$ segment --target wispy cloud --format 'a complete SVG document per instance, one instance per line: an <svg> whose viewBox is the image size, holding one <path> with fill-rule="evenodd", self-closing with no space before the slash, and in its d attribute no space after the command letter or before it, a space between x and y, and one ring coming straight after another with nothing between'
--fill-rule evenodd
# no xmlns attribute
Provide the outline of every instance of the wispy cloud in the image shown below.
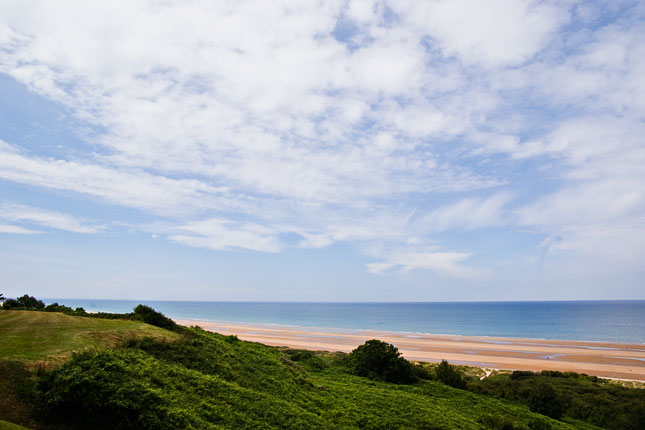
<svg viewBox="0 0 645 430"><path fill-rule="evenodd" d="M404 272L416 269L423 269L432 271L440 275L455 278L476 279L480 279L486 275L485 271L466 266L462 263L470 257L469 253L450 252L422 251L403 251L396 252L388 256L385 261L367 264L367 268L370 273L379 274L392 268L398 266Z"/></svg>
<svg viewBox="0 0 645 430"><path fill-rule="evenodd" d="M0 224L0 233L15 234L35 234L42 233L39 231L32 230L19 226L3 224Z"/></svg>
<svg viewBox="0 0 645 430"><path fill-rule="evenodd" d="M5 220L25 222L62 230L78 233L96 233L104 230L104 226L87 224L81 222L71 215L15 204L0 204L0 218Z"/></svg>
<svg viewBox="0 0 645 430"><path fill-rule="evenodd" d="M170 240L193 247L205 247L214 250L224 250L237 248L265 252L278 252L281 248L276 231L251 223L240 223L235 221L222 219L209 219L202 221L196 221L177 227L181 233L168 235Z"/></svg>

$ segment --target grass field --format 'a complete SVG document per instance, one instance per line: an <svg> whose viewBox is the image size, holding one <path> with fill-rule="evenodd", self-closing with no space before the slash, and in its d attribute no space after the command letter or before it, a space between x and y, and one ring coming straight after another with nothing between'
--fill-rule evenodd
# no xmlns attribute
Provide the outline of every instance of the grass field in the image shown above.
<svg viewBox="0 0 645 430"><path fill-rule="evenodd" d="M145 336L170 340L178 337L177 334L137 321L114 320L68 316L61 313L26 311L1 311L0 319L0 360L11 361L19 361L31 363L55 363L63 361L75 351L80 351L87 348L112 346L129 338Z"/></svg>

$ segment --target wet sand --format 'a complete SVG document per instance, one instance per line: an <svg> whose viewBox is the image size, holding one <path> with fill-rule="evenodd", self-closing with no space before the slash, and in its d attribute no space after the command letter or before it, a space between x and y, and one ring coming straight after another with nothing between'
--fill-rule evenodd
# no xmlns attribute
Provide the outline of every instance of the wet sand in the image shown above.
<svg viewBox="0 0 645 430"><path fill-rule="evenodd" d="M348 352L369 339L378 339L395 345L408 360L435 362L445 359L452 363L495 369L529 370L533 371L548 370L570 371L611 378L645 381L645 344L635 344L595 342L505 338L420 334L367 330L343 330L229 323L204 321L176 320L179 324L189 326L197 325L206 330L213 331L226 335L236 335L241 339L270 345L315 350L341 351Z"/></svg>

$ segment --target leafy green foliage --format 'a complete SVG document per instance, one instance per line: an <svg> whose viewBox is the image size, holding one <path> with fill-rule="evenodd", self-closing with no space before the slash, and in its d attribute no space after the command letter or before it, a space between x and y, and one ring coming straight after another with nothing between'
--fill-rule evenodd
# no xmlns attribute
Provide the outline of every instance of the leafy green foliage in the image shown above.
<svg viewBox="0 0 645 430"><path fill-rule="evenodd" d="M24 425L34 424L29 417L30 411L30 407L28 402L25 398L29 390L29 372L22 363L13 361L0 361L0 418L12 422L19 422ZM9 424L5 424L6 429L12 428ZM0 425L0 429L4 428Z"/></svg>
<svg viewBox="0 0 645 430"><path fill-rule="evenodd" d="M2 307L0 307L0 310L12 310L19 309L20 307L18 301L15 299L10 298L5 300Z"/></svg>
<svg viewBox="0 0 645 430"><path fill-rule="evenodd" d="M133 314L135 319L145 322L145 323L172 331L177 329L177 324L172 320L161 313L156 311L150 307L145 305L140 304L134 308Z"/></svg>
<svg viewBox="0 0 645 430"><path fill-rule="evenodd" d="M466 382L463 377L460 371L457 367L450 364L445 360L442 360L440 364L435 368L435 372L437 380L449 386L462 389L466 387Z"/></svg>
<svg viewBox="0 0 645 430"><path fill-rule="evenodd" d="M11 421L34 430L102 428L129 429L325 429L334 428L357 429L486 429L551 430L576 428L593 429L593 425L571 420L571 405L567 404L563 423L529 411L528 400L536 378L543 378L551 382L557 394L567 398L556 383L576 381L599 386L603 390L619 388L587 378L565 374L518 374L513 377L492 376L483 381L469 380L467 388L473 391L458 390L439 382L420 378L407 385L387 383L384 377L369 379L353 374L347 354L270 347L204 331L195 327L173 333L136 321L103 320L68 316L58 313L12 311L0 314L1 344L17 335L32 339L43 331L50 330L45 337L58 337L50 326L63 324L66 334L52 343L68 343L92 326L91 332L110 339L114 330L125 333L135 325L139 331L119 340L120 346L104 347L100 342L95 349L85 349L58 367L42 369L32 380L26 372L12 372L17 376L14 380L31 387L31 407L15 389L20 384L6 385L8 404L16 410ZM643 428L636 412L617 417L614 428ZM512 390L502 395L491 388L488 380L504 380L503 384L526 384L515 395ZM408 366L420 374L433 378L435 365ZM147 329L167 333L165 337L149 338L141 336ZM30 421L29 414L14 408L21 403L32 413L39 412L37 421ZM631 394L629 407L643 410L639 397ZM572 385L572 398L583 397L582 385ZM25 343L12 342L11 351L33 347ZM2 332L5 326L13 327L12 331ZM9 417L0 410L0 418ZM0 391L0 406L4 394ZM490 388L490 394L481 393Z"/></svg>
<svg viewBox="0 0 645 430"><path fill-rule="evenodd" d="M142 338L129 341L121 348L83 352L64 365L40 376L35 395L35 410L43 411L42 421L58 423L65 428L209 429L213 428L320 429L338 428L363 429L478 429L483 427L481 417L487 414L502 414L514 428L528 430L530 422L541 416L531 414L526 407L488 398L429 381L421 381L411 385L399 385L377 380L369 380L348 372L341 354L300 350L282 350L239 340L231 342L229 337L192 328L184 331L179 339L173 342ZM554 429L572 427L554 422Z"/></svg>
<svg viewBox="0 0 645 430"><path fill-rule="evenodd" d="M6 310L22 309L31 310L40 310L44 309L45 305L41 300L39 300L32 296L26 294L16 299L7 299L3 304L1 309Z"/></svg>
<svg viewBox="0 0 645 430"><path fill-rule="evenodd" d="M78 307L75 309L64 305L60 305L56 302L48 305L43 309L46 312L58 312L73 316L88 316L89 314L82 307Z"/></svg>
<svg viewBox="0 0 645 430"><path fill-rule="evenodd" d="M467 387L471 391L482 394L524 403L532 410L548 416L577 419L607 429L624 429L628 430L645 429L645 390L623 387L595 377L568 372L546 371L538 373L523 371L516 371L509 375L496 375L480 380L469 381Z"/></svg>
<svg viewBox="0 0 645 430"><path fill-rule="evenodd" d="M347 361L348 365L354 374L372 379L380 379L388 382L399 383L411 383L414 379L411 364L404 358L395 346L376 339L372 339L367 341L352 351L347 357Z"/></svg>
<svg viewBox="0 0 645 430"><path fill-rule="evenodd" d="M55 421L66 422L76 427L103 429L148 428L168 429L181 427L188 428L189 423L182 414L164 404L159 388L159 384L145 378L144 372L159 373L166 369L158 369L155 361L138 351L131 350L117 353L106 351L93 351L80 354L59 370L46 374L39 381L37 387L38 396L36 400L46 417Z"/></svg>
<svg viewBox="0 0 645 430"><path fill-rule="evenodd" d="M528 403L530 410L550 417L555 419L559 419L563 416L564 405L562 400L555 391L552 386L542 381L531 390L531 391L528 397Z"/></svg>

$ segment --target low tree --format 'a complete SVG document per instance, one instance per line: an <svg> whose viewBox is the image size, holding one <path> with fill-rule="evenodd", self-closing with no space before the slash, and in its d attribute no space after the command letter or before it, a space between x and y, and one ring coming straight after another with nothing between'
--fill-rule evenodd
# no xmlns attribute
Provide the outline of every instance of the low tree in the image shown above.
<svg viewBox="0 0 645 430"><path fill-rule="evenodd" d="M552 386L540 381L532 390L528 398L529 407L531 411L545 415L555 419L559 419L562 417L565 407L563 400L556 392Z"/></svg>
<svg viewBox="0 0 645 430"><path fill-rule="evenodd" d="M161 313L156 311L152 308L145 305L139 304L133 311L133 318L144 322L151 325L170 330L177 330L178 326L173 320L167 317Z"/></svg>
<svg viewBox="0 0 645 430"><path fill-rule="evenodd" d="M374 379L379 379L395 383L411 383L414 379L411 363L401 356L401 354L395 346L379 340L373 339L367 341L352 351L347 357L347 363L354 374Z"/></svg>
<svg viewBox="0 0 645 430"><path fill-rule="evenodd" d="M435 372L437 379L446 385L456 388L462 389L466 387L466 383L461 373L457 367L450 364L445 360L442 360L440 364L436 367Z"/></svg>
<svg viewBox="0 0 645 430"><path fill-rule="evenodd" d="M26 294L16 299L21 307L28 309L41 310L45 308L45 305L43 301L39 300L32 296Z"/></svg>
<svg viewBox="0 0 645 430"><path fill-rule="evenodd" d="M32 296L26 294L16 299L7 299L3 304L2 308L8 310L15 309L38 310L44 310L45 306L44 302L41 301Z"/></svg>

